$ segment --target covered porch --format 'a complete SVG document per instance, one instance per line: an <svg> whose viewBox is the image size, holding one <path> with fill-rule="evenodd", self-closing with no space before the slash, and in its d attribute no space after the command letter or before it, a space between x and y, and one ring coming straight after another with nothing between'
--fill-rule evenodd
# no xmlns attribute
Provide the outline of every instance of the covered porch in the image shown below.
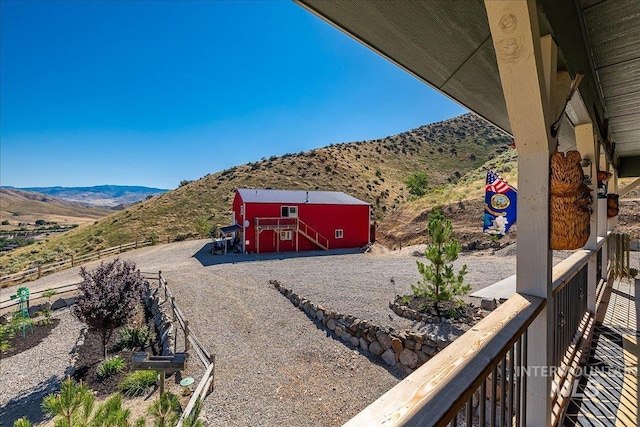
<svg viewBox="0 0 640 427"><path fill-rule="evenodd" d="M514 137L518 152L518 247L515 293L493 313L347 423L351 425L563 425L638 425L636 282L630 280L629 236L615 233L616 218L607 216L607 199L598 199L598 172L612 173L607 192L623 195L640 184L640 5L634 1L596 0L432 1L414 2L297 0L302 6ZM572 150L580 151L582 169L591 194L588 238L575 254L554 268L551 263L551 155ZM589 378L581 374L597 360L606 358L601 351L614 352L618 365L608 367L623 370L616 396L592 393L589 384L608 388L594 368ZM606 401L604 410L595 399ZM620 178L631 178L624 185Z"/></svg>

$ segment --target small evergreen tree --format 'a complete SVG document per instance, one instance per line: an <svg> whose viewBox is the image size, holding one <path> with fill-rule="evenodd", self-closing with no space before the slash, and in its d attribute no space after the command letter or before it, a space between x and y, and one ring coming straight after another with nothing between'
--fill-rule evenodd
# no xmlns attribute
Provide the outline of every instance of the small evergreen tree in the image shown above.
<svg viewBox="0 0 640 427"><path fill-rule="evenodd" d="M435 311L440 315L440 302L449 301L455 296L467 294L471 289L469 285L464 285L464 277L468 271L465 264L457 274L453 270L453 263L458 257L461 247L457 240L452 237L453 227L450 220L445 218L441 209L436 208L430 216L427 230L432 242L425 250L425 256L431 263L427 264L417 261L418 270L423 278L416 284L411 286L415 296L433 299Z"/></svg>
<svg viewBox="0 0 640 427"><path fill-rule="evenodd" d="M154 418L154 427L172 427L176 425L179 419L178 412L180 408L180 403L177 397L169 393L165 392L149 407L148 411Z"/></svg>
<svg viewBox="0 0 640 427"><path fill-rule="evenodd" d="M79 270L83 281L79 286L81 293L77 298L74 313L91 327L96 329L101 333L102 339L104 358L107 358L107 345L115 328L124 325L138 307L145 291L144 281L140 272L133 261L122 261L117 258L108 264L103 263L93 271L88 271L83 267Z"/></svg>
<svg viewBox="0 0 640 427"><path fill-rule="evenodd" d="M95 396L83 383L77 384L68 377L61 385L61 391L57 394L51 394L45 397L42 403L42 408L44 412L55 417L54 422L55 427L72 427L82 425L87 425L93 409L95 401Z"/></svg>

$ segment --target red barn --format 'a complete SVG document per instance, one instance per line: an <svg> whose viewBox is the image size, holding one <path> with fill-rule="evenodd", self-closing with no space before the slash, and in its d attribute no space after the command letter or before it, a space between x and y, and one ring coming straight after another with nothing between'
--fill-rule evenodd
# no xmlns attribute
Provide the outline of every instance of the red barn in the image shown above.
<svg viewBox="0 0 640 427"><path fill-rule="evenodd" d="M277 252L307 250L349 248L362 247L370 242L370 204L341 192L250 189L237 189L233 204L233 223L242 228L241 240L244 252L249 253Z"/></svg>

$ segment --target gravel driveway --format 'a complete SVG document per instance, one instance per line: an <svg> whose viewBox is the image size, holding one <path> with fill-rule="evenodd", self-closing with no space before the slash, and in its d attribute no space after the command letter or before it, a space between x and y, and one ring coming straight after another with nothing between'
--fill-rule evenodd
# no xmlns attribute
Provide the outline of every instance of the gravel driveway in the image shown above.
<svg viewBox="0 0 640 427"><path fill-rule="evenodd" d="M209 426L341 425L398 382L403 374L388 369L326 334L268 283L269 279L277 279L303 296L328 308L399 329L411 327L413 322L397 317L387 306L396 294L409 293L411 284L419 279L413 250L406 248L401 252L361 254L345 251L282 255L209 255L209 240L198 240L144 248L122 254L121 258L134 260L142 271L153 272L161 270L192 328L210 352L216 354L215 389L205 402L204 411ZM467 279L475 291L515 273L515 255L493 256L486 251L463 255L457 264L467 263L469 271ZM32 290L80 280L77 267L28 283ZM19 390L9 387L0 387L0 405L12 399ZM25 391L34 385L25 379L20 385ZM3 369L0 381L4 386L9 376ZM61 375L59 369L51 367L49 375ZM69 339L74 342L77 337L75 332ZM395 288L389 282L393 276Z"/></svg>

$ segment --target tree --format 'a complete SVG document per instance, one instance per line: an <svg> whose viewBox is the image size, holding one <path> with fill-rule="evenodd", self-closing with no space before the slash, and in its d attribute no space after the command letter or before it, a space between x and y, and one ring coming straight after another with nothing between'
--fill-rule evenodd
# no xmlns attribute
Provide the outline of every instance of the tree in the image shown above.
<svg viewBox="0 0 640 427"><path fill-rule="evenodd" d="M409 193L414 196L421 197L425 195L428 187L428 175L424 172L419 171L412 174L405 182L407 186Z"/></svg>
<svg viewBox="0 0 640 427"><path fill-rule="evenodd" d="M145 284L140 271L136 269L135 263L131 261L122 261L117 258L108 264L103 263L93 271L87 271L85 267L81 267L80 272L83 282L78 286L81 293L77 298L74 313L91 327L96 329L101 333L104 355L105 359L107 355L107 345L115 328L124 325L138 307L145 291Z"/></svg>
<svg viewBox="0 0 640 427"><path fill-rule="evenodd" d="M211 226L206 218L198 218L196 221L196 230L202 239L206 237L210 234Z"/></svg>
<svg viewBox="0 0 640 427"><path fill-rule="evenodd" d="M56 427L70 427L78 425L87 425L95 403L95 396L83 383L77 384L68 377L61 385L61 391L57 394L51 394L45 397L42 403L42 408L46 413L55 417L54 420Z"/></svg>
<svg viewBox="0 0 640 427"><path fill-rule="evenodd" d="M180 403L177 397L166 392L165 392L149 407L148 411L154 418L154 427L172 427L176 425L179 419L178 412L180 408Z"/></svg>
<svg viewBox="0 0 640 427"><path fill-rule="evenodd" d="M425 250L425 257L430 261L428 265L417 260L418 270L423 277L421 281L411 287L415 296L427 297L433 300L436 312L440 315L440 302L449 301L455 296L467 294L471 289L469 285L464 285L464 277L467 272L465 264L457 274L453 271L453 263L458 257L461 247L457 240L452 237L453 229L451 221L445 218L441 209L436 208L429 218L427 230L432 242Z"/></svg>
<svg viewBox="0 0 640 427"><path fill-rule="evenodd" d="M122 407L122 396L117 393L111 396L94 410L95 398L94 393L81 383L77 384L68 377L61 385L60 393L47 395L42 402L42 410L50 415L54 416L54 427L143 427L147 423L143 417L138 418L133 424L129 422L131 411ZM28 427L30 423L23 426Z"/></svg>

